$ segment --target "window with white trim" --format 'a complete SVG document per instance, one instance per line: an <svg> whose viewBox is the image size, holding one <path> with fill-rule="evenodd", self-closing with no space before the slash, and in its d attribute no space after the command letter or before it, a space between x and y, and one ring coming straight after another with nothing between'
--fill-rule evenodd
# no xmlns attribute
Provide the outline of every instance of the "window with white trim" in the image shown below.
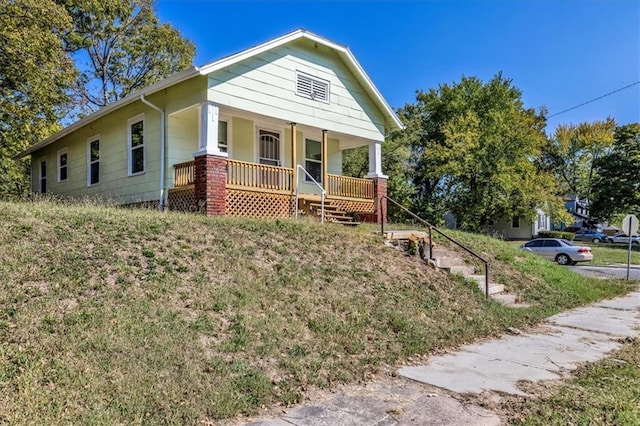
<svg viewBox="0 0 640 426"><path fill-rule="evenodd" d="M141 174L145 172L145 145L144 122L144 115L140 115L133 118L128 121L128 136L129 158L129 175Z"/></svg>
<svg viewBox="0 0 640 426"><path fill-rule="evenodd" d="M68 177L68 154L66 148L65 149L58 151L57 160L57 182L63 182L67 181Z"/></svg>
<svg viewBox="0 0 640 426"><path fill-rule="evenodd" d="M46 193L47 189L47 171L46 160L41 160L39 164L39 193L42 194Z"/></svg>
<svg viewBox="0 0 640 426"><path fill-rule="evenodd" d="M88 142L87 163L87 185L90 186L96 185L100 183L100 139L93 139Z"/></svg>
<svg viewBox="0 0 640 426"><path fill-rule="evenodd" d="M329 99L330 86L329 81L318 78L298 71L296 74L296 94L300 96L328 103Z"/></svg>
<svg viewBox="0 0 640 426"><path fill-rule="evenodd" d="M228 141L229 143L228 121L224 120L218 120L218 147L220 151L224 153L228 153Z"/></svg>
<svg viewBox="0 0 640 426"><path fill-rule="evenodd" d="M305 139L305 168L310 175L319 183L322 183L322 144L318 141L309 139ZM305 173L305 182L312 182L310 178Z"/></svg>

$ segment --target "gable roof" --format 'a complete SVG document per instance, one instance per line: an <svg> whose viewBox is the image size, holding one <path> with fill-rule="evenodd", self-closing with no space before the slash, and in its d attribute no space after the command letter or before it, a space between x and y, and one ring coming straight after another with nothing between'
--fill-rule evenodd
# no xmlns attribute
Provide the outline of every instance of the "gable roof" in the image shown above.
<svg viewBox="0 0 640 426"><path fill-rule="evenodd" d="M267 51L300 39L306 39L327 47L335 51L365 90L383 114L387 122L395 129L404 129L403 124L375 86L349 49L348 47L334 42L303 29L299 29L282 36L199 67L193 66L177 73L131 94L97 111L65 128L46 139L35 144L26 150L17 155L16 158L20 158L30 154L56 141L78 129L120 108L139 100L142 95L147 96L184 81L199 76L204 76L216 71Z"/></svg>

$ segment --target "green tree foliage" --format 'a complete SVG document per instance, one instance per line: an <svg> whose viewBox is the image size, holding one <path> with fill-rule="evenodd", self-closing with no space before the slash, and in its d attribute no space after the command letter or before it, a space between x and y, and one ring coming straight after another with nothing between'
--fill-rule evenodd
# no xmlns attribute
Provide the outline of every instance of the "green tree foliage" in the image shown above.
<svg viewBox="0 0 640 426"><path fill-rule="evenodd" d="M413 182L416 192L413 207L433 221L440 221L445 210L449 210L456 216L459 227L474 230L481 230L494 221L513 216L532 217L536 206L548 211L559 210L560 201L553 176L538 168L535 160L539 157L546 142L543 130L545 123L544 114L524 107L520 91L499 73L486 83L474 77L463 77L459 83L445 84L426 92L418 91L416 103L403 107L399 112L407 127L404 136L412 149L414 165Z"/></svg>
<svg viewBox="0 0 640 426"><path fill-rule="evenodd" d="M410 206L413 195L413 187L411 184L410 149L400 132L392 135L382 144L382 169L385 174L389 176L387 186L388 196L403 205ZM366 176L369 170L368 163L368 146L343 151L343 175L361 178ZM401 215L398 216L391 208L389 212L391 218L401 219Z"/></svg>
<svg viewBox="0 0 640 426"><path fill-rule="evenodd" d="M48 136L58 129L57 120L67 112L69 98L66 91L74 79L74 68L72 62L65 53L60 33L71 28L71 20L65 10L49 0L0 0L0 197L23 195L28 191L28 178L29 164L27 160L13 160L14 156L32 144Z"/></svg>
<svg viewBox="0 0 640 426"><path fill-rule="evenodd" d="M67 48L72 53L80 72L75 92L78 105L77 113L86 114L116 101L167 76L191 66L195 52L195 48L192 42L183 38L178 30L167 24L160 24L154 10L154 0L57 0L59 4L63 5L73 18L74 27L72 31L66 34Z"/></svg>
<svg viewBox="0 0 640 426"><path fill-rule="evenodd" d="M626 125L620 126L615 129L613 146L611 152L595 161L596 178L593 187L593 199L590 213L597 218L612 220L615 216L631 213L640 214L640 122Z"/></svg>
<svg viewBox="0 0 640 426"><path fill-rule="evenodd" d="M596 161L607 154L611 148L614 138L614 131L616 124L613 119L609 118L604 121L596 121L592 123L584 123L577 125L559 125L554 134L549 140L544 150L543 161L545 168L556 174L560 188L565 196L577 195L581 198L590 198L597 174L595 168Z"/></svg>

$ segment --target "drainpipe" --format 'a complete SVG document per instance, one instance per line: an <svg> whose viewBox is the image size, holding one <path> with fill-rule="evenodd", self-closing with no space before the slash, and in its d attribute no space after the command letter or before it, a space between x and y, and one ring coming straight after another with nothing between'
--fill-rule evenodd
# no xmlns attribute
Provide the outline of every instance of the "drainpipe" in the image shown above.
<svg viewBox="0 0 640 426"><path fill-rule="evenodd" d="M140 94L140 101L151 108L159 112L161 119L160 138L161 142L160 157L160 190L159 205L158 207L159 211L164 211L165 205L166 205L165 200L165 154L166 146L165 123L165 111L153 104L146 100L144 94Z"/></svg>

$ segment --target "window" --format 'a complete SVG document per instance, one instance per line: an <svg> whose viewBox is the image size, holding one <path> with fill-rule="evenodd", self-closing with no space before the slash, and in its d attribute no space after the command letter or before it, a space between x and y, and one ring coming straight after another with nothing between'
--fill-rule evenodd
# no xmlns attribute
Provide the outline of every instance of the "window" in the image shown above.
<svg viewBox="0 0 640 426"><path fill-rule="evenodd" d="M318 141L307 139L305 141L305 168L310 175L319 183L322 183L322 144ZM311 182L311 180L305 173L305 182Z"/></svg>
<svg viewBox="0 0 640 426"><path fill-rule="evenodd" d="M520 227L520 217L516 216L515 216L513 217L512 218L512 223L511 227L515 229L521 228Z"/></svg>
<svg viewBox="0 0 640 426"><path fill-rule="evenodd" d="M560 247L561 245L558 241L552 240L544 240L543 248L544 247Z"/></svg>
<svg viewBox="0 0 640 426"><path fill-rule="evenodd" d="M228 151L228 121L218 121L218 145L220 152L227 153Z"/></svg>
<svg viewBox="0 0 640 426"><path fill-rule="evenodd" d="M100 183L100 139L93 139L88 143L87 166L87 185L90 186L95 185Z"/></svg>
<svg viewBox="0 0 640 426"><path fill-rule="evenodd" d="M129 175L144 173L145 169L144 128L144 116L140 115L129 120L128 133L129 155Z"/></svg>
<svg viewBox="0 0 640 426"><path fill-rule="evenodd" d="M41 160L39 166L39 193L42 194L46 193L47 189L47 173L46 160Z"/></svg>
<svg viewBox="0 0 640 426"><path fill-rule="evenodd" d="M328 103L329 101L329 82L298 71L296 74L296 93L297 95Z"/></svg>
<svg viewBox="0 0 640 426"><path fill-rule="evenodd" d="M538 228L541 229L546 228L546 216L543 214L539 214L538 217Z"/></svg>
<svg viewBox="0 0 640 426"><path fill-rule="evenodd" d="M544 240L532 240L534 241L526 242L524 246L529 248L534 247L542 247L543 241Z"/></svg>
<svg viewBox="0 0 640 426"><path fill-rule="evenodd" d="M62 182L67 181L68 175L68 154L66 149L58 151L58 164L57 162L58 170L57 181Z"/></svg>
<svg viewBox="0 0 640 426"><path fill-rule="evenodd" d="M280 133L261 129L258 132L259 154L258 163L273 166L280 166Z"/></svg>

